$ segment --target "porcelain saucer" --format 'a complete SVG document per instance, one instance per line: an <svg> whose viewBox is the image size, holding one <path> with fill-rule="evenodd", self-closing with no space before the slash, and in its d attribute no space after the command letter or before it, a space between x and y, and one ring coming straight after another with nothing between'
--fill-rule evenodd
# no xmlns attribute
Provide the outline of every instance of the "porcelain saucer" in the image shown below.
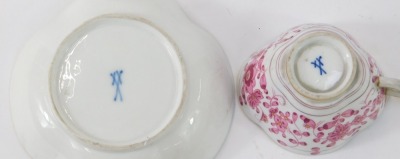
<svg viewBox="0 0 400 159"><path fill-rule="evenodd" d="M11 86L11 100L13 121L19 140L33 159L109 159L141 159L145 158L158 159L195 158L202 159L213 158L221 146L229 130L233 115L234 97L232 74L223 51L213 37L190 22L174 1L120 1L116 2L104 1L76 1L55 20L30 40L19 56L13 74Z"/></svg>

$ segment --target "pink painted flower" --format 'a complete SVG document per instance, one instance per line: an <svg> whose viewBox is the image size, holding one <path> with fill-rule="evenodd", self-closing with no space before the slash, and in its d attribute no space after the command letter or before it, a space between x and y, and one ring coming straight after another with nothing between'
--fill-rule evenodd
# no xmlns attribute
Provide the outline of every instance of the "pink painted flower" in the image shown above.
<svg viewBox="0 0 400 159"><path fill-rule="evenodd" d="M292 121L295 122L297 121L298 116L296 112L293 112L292 115Z"/></svg>
<svg viewBox="0 0 400 159"><path fill-rule="evenodd" d="M245 73L243 78L245 85L245 89L247 92L251 92L250 89L254 88L255 84L256 68L256 63L252 62L249 64L248 64L245 70Z"/></svg>
<svg viewBox="0 0 400 159"><path fill-rule="evenodd" d="M261 91L257 89L258 90L256 90L248 95L247 99L248 103L253 109L257 107L260 103L262 98L263 98Z"/></svg>
<svg viewBox="0 0 400 159"><path fill-rule="evenodd" d="M268 122L268 118L264 113L263 111L260 121L267 122Z"/></svg>
<svg viewBox="0 0 400 159"><path fill-rule="evenodd" d="M350 126L352 125L348 123L346 124L337 124L335 127L334 131L329 133L328 132L328 136L327 139L332 142L334 143L339 140L343 139L348 133L350 130Z"/></svg>
<svg viewBox="0 0 400 159"><path fill-rule="evenodd" d="M333 119L333 121L328 122L324 124L320 127L318 129L319 131L326 130L330 129L336 126L336 124L344 121L344 118L335 118L337 119Z"/></svg>
<svg viewBox="0 0 400 159"><path fill-rule="evenodd" d="M289 120L291 120L281 112L275 112L273 116L274 122L270 124L273 126L274 126L273 131L274 132L277 134L277 133L282 132L282 136L286 137L285 133L288 128L289 124Z"/></svg>
<svg viewBox="0 0 400 159"><path fill-rule="evenodd" d="M316 138L315 138L312 140L316 143L319 143L324 135L325 135L324 132L319 132L318 134L317 132Z"/></svg>
<svg viewBox="0 0 400 159"><path fill-rule="evenodd" d="M376 110L368 116L370 118L374 120L376 119L379 112L379 109Z"/></svg>
<svg viewBox="0 0 400 159"><path fill-rule="evenodd" d="M283 113L284 112L279 112L279 114L282 118L282 119L288 123L292 124L293 122L290 118L290 113L289 112Z"/></svg>
<svg viewBox="0 0 400 159"><path fill-rule="evenodd" d="M267 100L268 101L263 103L264 107L268 108L277 106L282 105L286 104L285 103L283 99L279 96L277 96L273 95L275 96L270 97L272 96L267 96L266 98Z"/></svg>
<svg viewBox="0 0 400 159"><path fill-rule="evenodd" d="M260 86L262 90L263 88L264 93L268 94L268 92L266 86L267 86L265 74L263 73L260 79Z"/></svg>
<svg viewBox="0 0 400 159"><path fill-rule="evenodd" d="M283 137L286 137L285 133L288 128L288 122L280 115L275 115L274 118L274 123L273 121L272 126L275 126L269 130L273 132L273 133L278 134L280 132L281 132Z"/></svg>
<svg viewBox="0 0 400 159"><path fill-rule="evenodd" d="M340 115L343 117L349 117L357 113L358 113L358 112L352 109L349 109L345 111Z"/></svg>
<svg viewBox="0 0 400 159"><path fill-rule="evenodd" d="M276 108L272 108L270 109L269 110L269 117L272 118L278 113L278 109Z"/></svg>
<svg viewBox="0 0 400 159"><path fill-rule="evenodd" d="M356 125L362 124L363 125L367 123L368 122L364 121L366 117L365 115L357 115L353 120L351 123L351 124Z"/></svg>
<svg viewBox="0 0 400 159"><path fill-rule="evenodd" d="M259 58L257 62L258 70L261 70L263 72L265 71L264 60L265 55L264 57L265 52L263 50L259 53L261 53ZM262 73L264 74L266 73Z"/></svg>
<svg viewBox="0 0 400 159"><path fill-rule="evenodd" d="M316 123L312 120L302 115L300 115L300 119L302 119L304 123L304 125L303 126L307 129L311 129L309 128L314 129L315 129L316 125Z"/></svg>
<svg viewBox="0 0 400 159"><path fill-rule="evenodd" d="M320 148L318 147L313 147L311 150L311 155L318 155L320 152Z"/></svg>
<svg viewBox="0 0 400 159"><path fill-rule="evenodd" d="M288 126L288 122L281 116L279 115L275 115L274 118L275 123L271 124L277 127L281 132L285 132Z"/></svg>

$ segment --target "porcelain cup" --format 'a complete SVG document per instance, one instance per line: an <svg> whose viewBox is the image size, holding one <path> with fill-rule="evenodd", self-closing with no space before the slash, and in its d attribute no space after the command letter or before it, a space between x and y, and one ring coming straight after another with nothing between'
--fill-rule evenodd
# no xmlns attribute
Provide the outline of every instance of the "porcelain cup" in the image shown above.
<svg viewBox="0 0 400 159"><path fill-rule="evenodd" d="M383 77L373 58L358 45L349 34L333 26L322 24L306 24L292 28L271 44L255 53L245 65L240 75L238 86L239 101L242 109L248 117L262 128L271 138L275 142L286 149L297 153L314 155L331 152L341 147L360 131L369 126L381 113L385 103L385 96L389 94L399 96L400 80Z"/></svg>

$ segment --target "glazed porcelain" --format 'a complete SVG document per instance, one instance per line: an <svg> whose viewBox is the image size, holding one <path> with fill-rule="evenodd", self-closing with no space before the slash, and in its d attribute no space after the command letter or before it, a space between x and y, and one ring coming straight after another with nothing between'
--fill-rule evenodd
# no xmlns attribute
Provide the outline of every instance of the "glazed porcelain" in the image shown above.
<svg viewBox="0 0 400 159"><path fill-rule="evenodd" d="M148 1L133 0L119 1L76 1L59 16L53 23L33 37L20 54L14 70L11 87L12 116L16 132L22 144L33 159L110 159L175 159L182 158L202 159L213 158L221 146L229 130L233 114L234 91L231 71L223 51L214 38L191 22L181 10L175 1L154 0Z"/></svg>
<svg viewBox="0 0 400 159"><path fill-rule="evenodd" d="M293 152L313 155L327 153L339 148L349 141L353 136L371 124L381 113L385 102L386 86L393 95L399 95L400 85L399 80L381 77L381 73L373 58L363 50L359 46L350 35L335 27L322 24L306 24L294 28L285 33L276 41L253 55L240 74L238 93L241 107L247 116L258 125L279 145Z"/></svg>

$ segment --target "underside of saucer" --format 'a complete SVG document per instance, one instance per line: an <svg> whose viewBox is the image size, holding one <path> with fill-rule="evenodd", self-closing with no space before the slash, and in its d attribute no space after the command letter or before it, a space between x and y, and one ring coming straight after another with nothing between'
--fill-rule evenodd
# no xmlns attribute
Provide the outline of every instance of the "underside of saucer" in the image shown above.
<svg viewBox="0 0 400 159"><path fill-rule="evenodd" d="M187 159L213 159L221 147L228 133L234 112L234 95L232 73L222 48L212 36L191 22L177 4L170 1L125 1L89 0L87 1L76 1L52 22L31 38L22 50L14 67L10 91L10 100L12 116L15 131L21 144L33 159L144 159Z"/></svg>
<svg viewBox="0 0 400 159"><path fill-rule="evenodd" d="M147 142L161 133L179 113L184 92L184 70L179 53L173 41L159 29L146 20L132 17L110 16L102 16L85 23L68 36L59 47L52 64L50 76L50 88L55 111L68 130L74 135L85 142L95 146L112 150L121 149L136 148L147 144Z"/></svg>

